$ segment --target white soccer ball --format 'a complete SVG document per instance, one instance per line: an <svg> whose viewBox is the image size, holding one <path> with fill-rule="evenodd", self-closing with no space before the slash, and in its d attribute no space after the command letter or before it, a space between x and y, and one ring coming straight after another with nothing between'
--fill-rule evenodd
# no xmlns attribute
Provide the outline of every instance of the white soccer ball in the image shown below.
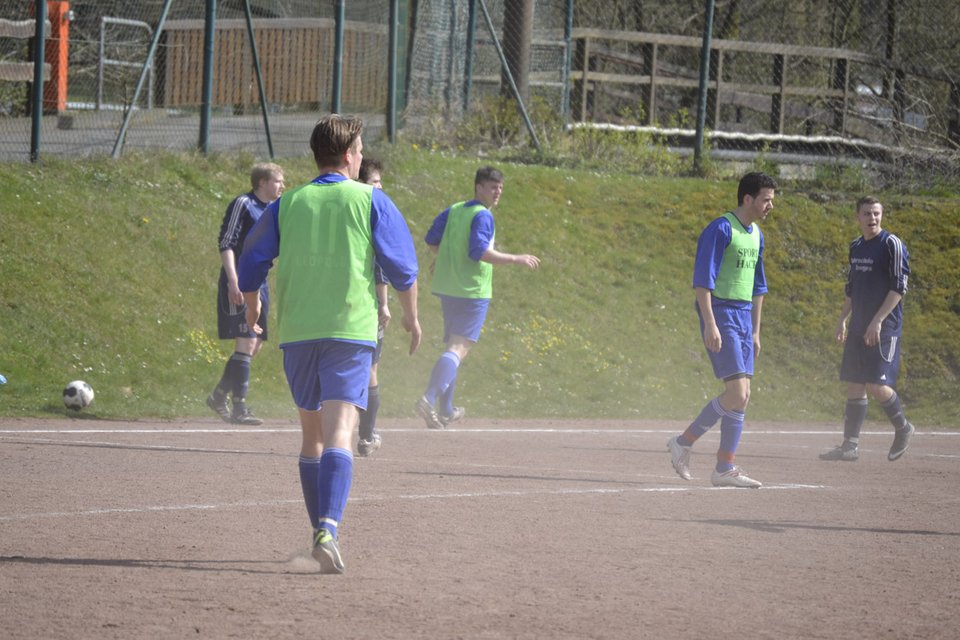
<svg viewBox="0 0 960 640"><path fill-rule="evenodd" d="M76 380L69 383L63 390L63 400L66 407L78 411L90 405L94 399L94 391L90 385L84 381L80 380Z"/></svg>

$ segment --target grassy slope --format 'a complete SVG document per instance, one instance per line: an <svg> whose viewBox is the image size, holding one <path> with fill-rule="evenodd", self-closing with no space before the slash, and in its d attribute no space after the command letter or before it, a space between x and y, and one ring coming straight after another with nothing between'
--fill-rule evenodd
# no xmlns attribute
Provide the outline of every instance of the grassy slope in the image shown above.
<svg viewBox="0 0 960 640"><path fill-rule="evenodd" d="M230 345L215 339L216 237L223 211L232 197L245 190L251 157L186 157L153 154L121 160L46 161L43 165L0 164L0 371L10 379L0 390L0 416L62 414L59 392L69 379L85 378L98 392L91 418L207 415L202 399L217 380ZM507 251L537 253L544 265L536 274L507 266L496 268L495 297L482 340L463 369L457 393L472 415L515 416L690 418L718 389L699 341L689 284L693 250L701 227L734 200L735 182L629 176L519 165L506 167L507 187L498 214L498 244ZM848 199L819 203L787 184L765 228L770 293L764 308L764 343L750 411L752 418L835 421L842 409L836 376L839 353L832 336L841 297L846 244L857 234ZM955 392L960 364L960 248L955 198L887 195L886 227L902 236L912 253L912 290L908 297L903 394L916 423L954 426L960 425L960 405ZM398 148L387 155L386 188L407 216L425 267L430 261L420 241L434 215L447 204L470 195L476 160ZM409 358L399 322L389 330L381 366L383 416L409 415L440 349L441 318L424 272L420 310L425 339L421 352ZM254 363L250 403L260 414L293 418L274 341ZM313 178L309 160L284 160L289 185Z"/></svg>

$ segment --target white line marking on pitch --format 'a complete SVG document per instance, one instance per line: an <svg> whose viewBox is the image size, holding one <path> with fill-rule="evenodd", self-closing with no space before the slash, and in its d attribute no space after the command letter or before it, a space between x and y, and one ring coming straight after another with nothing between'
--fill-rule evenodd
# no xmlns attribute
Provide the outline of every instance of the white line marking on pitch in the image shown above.
<svg viewBox="0 0 960 640"><path fill-rule="evenodd" d="M638 493L694 492L727 491L736 488L726 487L700 487L662 486L655 487L612 489L608 488L586 489L566 489L543 491L518 491L462 492L446 494L403 494L396 496L361 496L349 499L349 503L380 502L399 500L409 501L506 497L522 497L560 495L602 495ZM0 516L0 522L14 522L32 519L74 517L183 511L271 507L304 504L302 499L212 504L193 504L120 508L104 508L70 512L47 512ZM765 485L762 490L807 490L830 489L824 485L788 484Z"/></svg>
<svg viewBox="0 0 960 640"><path fill-rule="evenodd" d="M49 438L0 438L1 439L13 443L31 444L36 443L42 444L75 445L93 447L116 448L134 448L142 450L155 450L177 452L204 453L247 454L272 455L272 451L262 450L227 449L190 447L167 445L151 445L135 443L127 443L86 440L64 440ZM290 453L291 457L296 454Z"/></svg>
<svg viewBox="0 0 960 640"><path fill-rule="evenodd" d="M0 434L165 434L257 434L300 433L300 427L287 428L187 428L163 429L0 429ZM572 428L454 428L441 431L447 433L539 434L545 433L556 434L675 434L679 429L620 428L616 429ZM819 430L762 429L754 430L747 429L744 435L837 435L837 429ZM432 434L437 433L423 428L384 428L383 432L398 433L415 433ZM960 431L917 431L915 436L960 436ZM890 431L865 431L860 435L889 435Z"/></svg>

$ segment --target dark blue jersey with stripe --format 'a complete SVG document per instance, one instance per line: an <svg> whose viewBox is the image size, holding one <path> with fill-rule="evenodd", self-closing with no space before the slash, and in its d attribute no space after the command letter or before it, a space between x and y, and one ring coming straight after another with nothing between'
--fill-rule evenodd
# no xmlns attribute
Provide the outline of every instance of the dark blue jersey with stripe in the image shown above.
<svg viewBox="0 0 960 640"><path fill-rule="evenodd" d="M245 239L249 232L260 218L267 204L259 200L252 191L234 199L227 208L221 226L219 237L219 248L220 252L230 249L234 251L235 262L242 252Z"/></svg>
<svg viewBox="0 0 960 640"><path fill-rule="evenodd" d="M909 258L907 248L899 238L883 229L876 237L867 240L862 236L851 243L849 250L849 271L845 292L852 302L852 313L847 331L852 335L862 335L891 290L902 295L906 293L909 273ZM881 330L884 335L901 335L903 313L902 300L882 322Z"/></svg>

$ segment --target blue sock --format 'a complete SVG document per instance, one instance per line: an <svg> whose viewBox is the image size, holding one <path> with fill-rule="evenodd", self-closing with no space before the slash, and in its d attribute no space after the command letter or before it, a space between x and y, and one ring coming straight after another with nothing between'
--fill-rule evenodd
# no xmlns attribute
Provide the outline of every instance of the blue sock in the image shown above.
<svg viewBox="0 0 960 640"><path fill-rule="evenodd" d="M455 390L458 378L455 377L440 397L438 406L436 408L439 414L445 416L451 416L454 411L453 403L455 395Z"/></svg>
<svg viewBox="0 0 960 640"><path fill-rule="evenodd" d="M299 459L299 470L303 495L310 522L314 530L319 528L319 519L317 505L318 503L317 499L319 483L319 478L321 457L307 457L301 455Z"/></svg>
<svg viewBox="0 0 960 640"><path fill-rule="evenodd" d="M717 458L716 470L721 473L731 470L734 466L733 462L742 432L745 414L740 411L725 411L721 421L721 438Z"/></svg>
<svg viewBox="0 0 960 640"><path fill-rule="evenodd" d="M368 387L368 398L366 411L361 412L359 420L359 438L369 441L374 433L377 415L380 405L379 385Z"/></svg>
<svg viewBox="0 0 960 640"><path fill-rule="evenodd" d="M686 446L690 446L710 429L714 426L724 413L723 409L719 402L719 398L714 398L704 406L697 418L691 423L685 431L678 439L681 445Z"/></svg>
<svg viewBox="0 0 960 640"><path fill-rule="evenodd" d="M333 537L337 538L337 530L347 502L352 481L353 457L351 450L337 448L326 448L320 458L317 499L318 528L327 529Z"/></svg>
<svg viewBox="0 0 960 640"><path fill-rule="evenodd" d="M428 386L424 396L430 404L435 406L438 398L449 386L456 378L460 360L456 354L450 351L445 351L438 359L433 368Z"/></svg>

